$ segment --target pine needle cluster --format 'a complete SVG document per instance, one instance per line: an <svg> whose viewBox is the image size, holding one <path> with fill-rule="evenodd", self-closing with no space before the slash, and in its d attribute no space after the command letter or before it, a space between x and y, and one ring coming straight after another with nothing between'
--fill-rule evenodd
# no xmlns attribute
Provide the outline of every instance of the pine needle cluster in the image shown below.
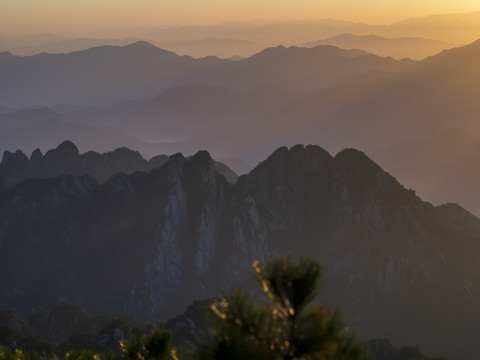
<svg viewBox="0 0 480 360"><path fill-rule="evenodd" d="M253 262L253 270L266 299L260 303L255 302L249 293L239 290L226 294L224 298L211 304L211 309L217 315L211 340L201 351L201 359L272 359L366 360L365 346L349 330L338 311L331 312L327 307L314 302L320 290L322 274L321 267L316 261L309 259L302 259L295 261L288 257L278 257L263 264L257 261Z"/></svg>

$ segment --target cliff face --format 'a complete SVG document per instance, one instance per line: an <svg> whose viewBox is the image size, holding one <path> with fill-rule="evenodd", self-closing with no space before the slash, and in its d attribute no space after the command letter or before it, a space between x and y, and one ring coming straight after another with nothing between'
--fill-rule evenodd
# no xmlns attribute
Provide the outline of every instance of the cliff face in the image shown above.
<svg viewBox="0 0 480 360"><path fill-rule="evenodd" d="M101 185L88 176L63 176L53 179L23 181L10 189L0 188L0 272L9 276L0 277L0 307L25 311L51 302L66 301L81 304L91 312L114 311L129 313L150 319L167 319L180 312L194 299L219 295L221 290L236 284L249 283L252 261L277 254L292 254L317 258L324 266L325 282L321 300L344 309L347 321L365 337L388 337L396 343L418 345L427 353L465 359L480 351L472 336L479 331L480 277L480 220L454 204L436 208L418 198L413 191L404 188L361 152L349 148L333 157L321 148L313 146L280 148L250 173L239 178L235 185L230 185L215 169L215 164L207 152L200 152L188 159L176 154L159 168L148 173L117 174Z"/></svg>
<svg viewBox="0 0 480 360"><path fill-rule="evenodd" d="M168 316L174 311L181 311L192 297L205 296L205 286L202 282L208 272L210 259L214 251L224 199L224 190L229 184L215 170L214 163L207 153L199 153L187 161L180 155L172 156L162 168L151 173L117 174L101 185L88 176L63 176L53 179L27 180L10 189L1 189L1 223L0 242L3 272L10 271L16 275L2 279L1 301L2 307L26 309L58 301L70 301L82 304L96 311L118 311L156 318Z"/></svg>

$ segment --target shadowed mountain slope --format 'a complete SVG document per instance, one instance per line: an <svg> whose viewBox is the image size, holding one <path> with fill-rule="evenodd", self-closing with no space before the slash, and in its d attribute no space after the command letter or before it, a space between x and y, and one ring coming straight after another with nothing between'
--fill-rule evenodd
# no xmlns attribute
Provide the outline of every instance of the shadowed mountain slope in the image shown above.
<svg viewBox="0 0 480 360"><path fill-rule="evenodd" d="M149 173L117 174L101 185L87 176L64 176L53 179L24 181L9 189L0 187L0 213L1 233L0 272L10 271L11 276L0 278L0 306L24 311L61 299L83 305L90 311L120 311L154 319L165 319L182 310L192 299L218 295L221 289L249 281L251 262L276 254L309 255L324 265L326 280L321 300L343 308L348 322L366 338L390 338L394 343L419 345L425 353L466 360L480 352L474 334L478 332L480 221L458 206L452 205L436 208L418 198L361 152L351 149L343 150L334 157L321 148L313 146L296 146L290 149L280 148L248 174L240 177L235 185L230 185L218 174L208 153L202 151L188 159L178 154L173 156L160 168Z"/></svg>
<svg viewBox="0 0 480 360"><path fill-rule="evenodd" d="M480 113L480 105L477 99L480 92L480 70L476 64L480 56L480 40L469 45L445 51L433 57L423 60L401 75L370 93L366 93L361 97L352 101L337 109L332 117L336 120L336 125L332 123L330 128L340 132L339 125L346 129L343 134L350 144L364 144L370 142L373 134L377 139L376 146L383 147L399 141L400 138L407 139L430 136L435 132L440 133L449 129L453 126L476 133L480 130L477 119Z"/></svg>

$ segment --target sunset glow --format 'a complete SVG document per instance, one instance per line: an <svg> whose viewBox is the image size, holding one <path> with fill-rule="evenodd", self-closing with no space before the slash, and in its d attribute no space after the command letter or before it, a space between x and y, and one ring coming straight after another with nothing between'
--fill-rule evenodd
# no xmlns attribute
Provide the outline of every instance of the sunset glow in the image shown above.
<svg viewBox="0 0 480 360"><path fill-rule="evenodd" d="M85 0L79 1L47 0L43 1L31 0L3 0L0 6L0 33L5 36L14 36L47 32L78 36L91 33L92 31L114 27L143 28L180 24L185 25L204 25L232 21L268 20L273 21L310 20L329 18L374 24L390 24L407 18L428 16L434 14L474 12L480 10L479 1L469 0L453 0L390 1L368 0L364 1L302 0L294 1L288 0L265 0L261 1L247 0L240 1L226 0L161 0L121 1L107 0L99 1Z"/></svg>

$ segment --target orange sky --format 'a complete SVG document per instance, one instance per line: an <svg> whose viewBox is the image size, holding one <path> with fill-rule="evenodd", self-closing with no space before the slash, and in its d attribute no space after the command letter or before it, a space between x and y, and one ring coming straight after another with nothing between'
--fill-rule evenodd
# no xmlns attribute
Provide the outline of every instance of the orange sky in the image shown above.
<svg viewBox="0 0 480 360"><path fill-rule="evenodd" d="M460 13L480 10L480 0L314 0L135 0L0 0L0 35L12 36L48 32L67 35L81 35L93 30L111 27L149 27L175 24L190 25L201 25L233 20L252 20L256 19L275 20L296 20L329 18L379 24L387 24L410 17L420 17L432 14L451 13Z"/></svg>

